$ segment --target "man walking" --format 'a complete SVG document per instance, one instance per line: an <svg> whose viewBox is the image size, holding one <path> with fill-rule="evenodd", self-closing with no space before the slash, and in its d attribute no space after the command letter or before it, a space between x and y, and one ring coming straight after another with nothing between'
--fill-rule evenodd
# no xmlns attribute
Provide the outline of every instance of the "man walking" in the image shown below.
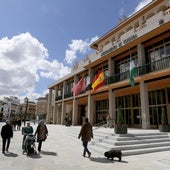
<svg viewBox="0 0 170 170"><path fill-rule="evenodd" d="M93 139L93 134L92 125L88 122L88 118L85 119L85 124L83 124L79 134L78 139L80 139L80 136L83 144L84 150L83 154L84 158L86 156L86 152L88 153L88 157L92 156L91 155L91 152L89 151L87 146L89 141L91 140L92 137Z"/></svg>
<svg viewBox="0 0 170 170"><path fill-rule="evenodd" d="M13 132L11 124L10 126L10 121L8 120L6 120L6 125L3 126L1 130L2 144L2 153L5 154L5 150L7 153L9 148L11 138L13 137ZM6 144L7 142L7 146Z"/></svg>

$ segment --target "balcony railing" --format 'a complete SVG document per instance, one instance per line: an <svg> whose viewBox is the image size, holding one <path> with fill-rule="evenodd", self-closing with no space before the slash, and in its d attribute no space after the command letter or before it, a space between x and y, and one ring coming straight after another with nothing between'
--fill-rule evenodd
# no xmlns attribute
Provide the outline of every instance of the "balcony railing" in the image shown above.
<svg viewBox="0 0 170 170"><path fill-rule="evenodd" d="M136 76L140 76L145 74L149 74L148 73L160 70L170 67L170 56L167 57L156 61L155 61L151 63L148 63L142 66L137 67L137 72ZM130 75L129 71L125 72L117 74L116 74L113 76L106 78L106 85L118 82L124 80L129 79L129 75Z"/></svg>
<svg viewBox="0 0 170 170"><path fill-rule="evenodd" d="M55 99L55 101L63 99L62 98L62 96L56 96Z"/></svg>
<svg viewBox="0 0 170 170"><path fill-rule="evenodd" d="M64 93L64 98L68 98L73 96L73 92L69 92L65 94Z"/></svg>
<svg viewBox="0 0 170 170"><path fill-rule="evenodd" d="M64 98L72 97L73 96L73 92L69 92L69 93L64 94ZM55 99L55 101L62 100L62 96L56 96Z"/></svg>
<svg viewBox="0 0 170 170"><path fill-rule="evenodd" d="M170 56L153 62L151 63L149 63L143 66L138 67L138 74L137 74L138 76L146 74L151 72L160 70L170 67Z"/></svg>
<svg viewBox="0 0 170 170"><path fill-rule="evenodd" d="M151 72L152 72L164 69L170 67L170 56L167 57L156 61L155 61L151 63L148 63L142 66L137 67L137 72L136 77L139 76L147 74ZM129 71L127 71L122 73L116 74L113 76L106 78L105 85L107 85L122 81L130 78L129 74L130 75ZM71 92L66 94L65 93L64 98L72 97L73 95L73 93ZM57 96L55 101L63 99L62 98L62 96ZM91 85L87 85L89 86L86 89L86 91L91 90ZM84 90L81 94L85 92Z"/></svg>

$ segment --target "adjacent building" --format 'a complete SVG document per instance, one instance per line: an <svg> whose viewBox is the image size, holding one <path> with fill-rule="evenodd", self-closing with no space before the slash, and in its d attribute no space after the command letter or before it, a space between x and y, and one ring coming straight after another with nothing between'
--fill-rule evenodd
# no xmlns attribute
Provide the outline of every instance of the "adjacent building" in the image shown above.
<svg viewBox="0 0 170 170"><path fill-rule="evenodd" d="M170 0L154 0L143 8L129 17L124 19L115 27L89 46L96 51L95 53L87 56L81 61L74 65L70 74L54 83L49 86L49 93L48 104L47 121L59 124L64 124L65 113L69 113L72 118L72 125L82 125L82 117L88 117L90 121L93 125L98 124L105 117L109 114L115 120L118 108L121 107L126 123L129 127L136 127L145 129L154 128L158 128L158 126L161 122L161 111L163 107L165 111L170 125ZM105 85L94 92L91 88L92 82L95 76L101 69L104 70L105 78ZM72 88L83 76L86 79L87 89L78 95L72 94ZM137 72L135 78L135 86L130 86L129 78L130 60L133 60L137 68Z"/></svg>
<svg viewBox="0 0 170 170"><path fill-rule="evenodd" d="M22 116L21 116L23 120L35 120L35 115L36 107L36 103L31 101L28 101L30 100L26 97L25 96L24 103L21 103L20 106L20 112Z"/></svg>
<svg viewBox="0 0 170 170"><path fill-rule="evenodd" d="M11 97L4 97L3 101L1 103L1 108L2 116L4 119L9 118L15 117L16 114L17 116L20 112L19 113L20 107L20 99L18 99L18 98L14 96L9 96Z"/></svg>
<svg viewBox="0 0 170 170"><path fill-rule="evenodd" d="M47 113L47 106L48 96L47 95L44 97L40 97L37 99L36 108L36 119L38 120L42 119L46 119Z"/></svg>

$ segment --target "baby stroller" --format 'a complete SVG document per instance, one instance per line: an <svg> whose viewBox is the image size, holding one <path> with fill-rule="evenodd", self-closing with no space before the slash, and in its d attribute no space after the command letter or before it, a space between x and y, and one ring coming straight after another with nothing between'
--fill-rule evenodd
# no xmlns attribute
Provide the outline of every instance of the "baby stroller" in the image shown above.
<svg viewBox="0 0 170 170"><path fill-rule="evenodd" d="M30 134L28 134L25 139L24 142L23 153L26 152L27 154L27 156L31 154L37 154L35 145L36 139L36 137L34 135Z"/></svg>

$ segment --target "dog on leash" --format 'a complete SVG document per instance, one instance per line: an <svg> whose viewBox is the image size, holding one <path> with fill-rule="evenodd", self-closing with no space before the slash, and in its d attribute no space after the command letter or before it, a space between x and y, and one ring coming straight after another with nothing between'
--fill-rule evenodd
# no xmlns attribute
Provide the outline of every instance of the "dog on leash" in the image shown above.
<svg viewBox="0 0 170 170"><path fill-rule="evenodd" d="M116 157L120 160L118 161L121 161L122 153L120 150L112 150L114 149L107 151L104 153L105 158L106 156L108 160L109 159L111 158L113 161L114 157Z"/></svg>

